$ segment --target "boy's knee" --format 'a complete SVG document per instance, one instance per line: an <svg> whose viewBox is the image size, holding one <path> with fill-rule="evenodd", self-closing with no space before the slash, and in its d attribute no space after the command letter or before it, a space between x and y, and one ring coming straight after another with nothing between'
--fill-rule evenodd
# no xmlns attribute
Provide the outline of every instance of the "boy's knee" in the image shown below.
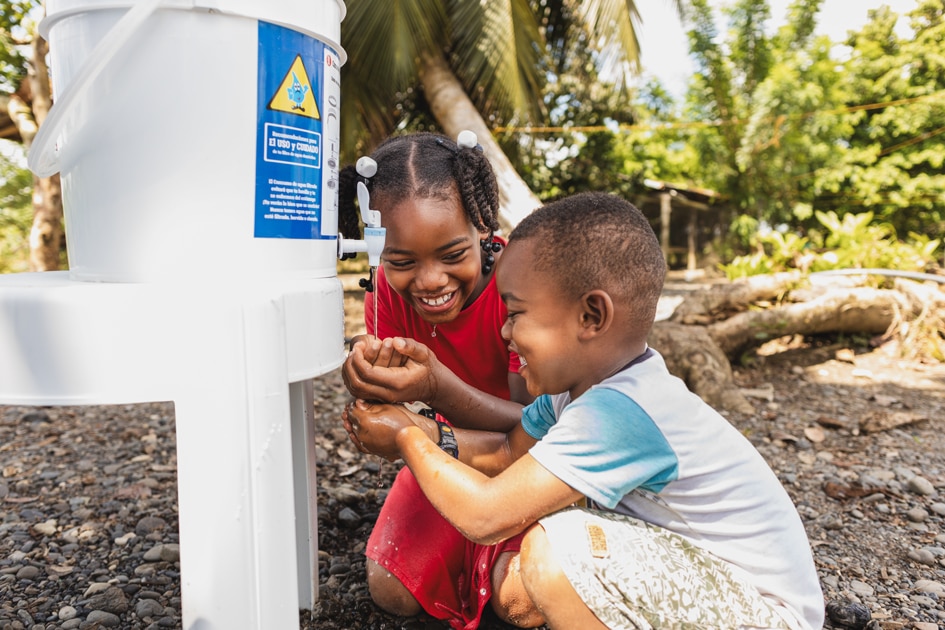
<svg viewBox="0 0 945 630"><path fill-rule="evenodd" d="M567 580L557 561L554 557L550 543L544 530L540 525L536 525L527 532L522 542L520 554L520 569L523 583L526 590L533 601L540 604L543 597L549 586L563 579Z"/></svg>
<svg viewBox="0 0 945 630"><path fill-rule="evenodd" d="M367 581L369 592L375 604L385 611L396 616L407 617L414 616L422 612L422 608L410 592L395 576L371 560L367 560Z"/></svg>

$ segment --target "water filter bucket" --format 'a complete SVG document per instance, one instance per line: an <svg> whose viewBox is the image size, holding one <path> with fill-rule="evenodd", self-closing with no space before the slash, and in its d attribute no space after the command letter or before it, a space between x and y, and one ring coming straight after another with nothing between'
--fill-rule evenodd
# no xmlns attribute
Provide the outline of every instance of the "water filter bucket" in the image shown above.
<svg viewBox="0 0 945 630"><path fill-rule="evenodd" d="M346 58L338 42L345 6L341 0L48 0L40 31L49 42L55 104L34 141L29 156L30 169L44 177L60 171L71 277L76 280L136 282L289 274L305 277L333 277L337 258L337 176L338 172L340 69Z"/></svg>

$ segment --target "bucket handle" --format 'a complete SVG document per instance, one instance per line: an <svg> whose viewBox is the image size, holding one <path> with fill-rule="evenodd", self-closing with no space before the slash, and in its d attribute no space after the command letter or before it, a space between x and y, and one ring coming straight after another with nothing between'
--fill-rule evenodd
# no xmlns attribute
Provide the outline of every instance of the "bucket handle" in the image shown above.
<svg viewBox="0 0 945 630"><path fill-rule="evenodd" d="M165 0L147 0L136 4L121 18L95 47L84 64L65 91L56 101L36 134L30 148L27 161L30 170L40 177L48 177L60 171L60 155L62 140L62 133L70 119L70 115L81 109L92 85L111 60L126 44L150 16Z"/></svg>

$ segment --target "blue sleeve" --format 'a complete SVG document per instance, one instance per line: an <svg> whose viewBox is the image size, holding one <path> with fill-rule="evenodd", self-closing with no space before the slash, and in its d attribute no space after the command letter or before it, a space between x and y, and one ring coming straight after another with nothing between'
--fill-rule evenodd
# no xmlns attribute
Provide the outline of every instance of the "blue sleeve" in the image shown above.
<svg viewBox="0 0 945 630"><path fill-rule="evenodd" d="M566 407L556 422L549 400L537 399L523 414L523 429L540 440L529 453L551 473L582 494L608 508L614 508L623 497L638 488L657 493L678 476L678 458L659 428L644 410L625 394L609 388L593 388ZM552 425L542 424L551 416Z"/></svg>
<svg viewBox="0 0 945 630"><path fill-rule="evenodd" d="M550 396L546 395L541 395L523 409L522 422L522 426L526 433L537 440L541 440L556 421L555 415Z"/></svg>

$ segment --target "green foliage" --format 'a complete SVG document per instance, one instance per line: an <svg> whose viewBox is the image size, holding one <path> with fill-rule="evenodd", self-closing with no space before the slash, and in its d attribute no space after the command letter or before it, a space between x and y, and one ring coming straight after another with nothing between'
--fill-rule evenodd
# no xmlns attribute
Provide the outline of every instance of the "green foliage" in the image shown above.
<svg viewBox="0 0 945 630"><path fill-rule="evenodd" d="M846 43L853 48L840 85L848 112L842 116L843 124L849 129L848 138L837 159L815 174L812 183L816 193L816 207L845 213L852 205L866 206L900 233L923 233L939 239L945 236L945 64L941 43L945 38L945 0L916 0L916 9L909 13L909 23L914 33L911 38L901 38L896 31L897 16L886 7L871 12L871 18L861 31L851 34Z"/></svg>
<svg viewBox="0 0 945 630"><path fill-rule="evenodd" d="M29 251L28 240L32 219L31 193L33 180L30 172L5 155L0 155L0 273L27 271L29 266Z"/></svg>
<svg viewBox="0 0 945 630"><path fill-rule="evenodd" d="M0 92L13 93L26 75L27 62L21 47L28 38L26 31L30 28L27 18L34 9L42 5L38 1L28 0L5 0L0 2Z"/></svg>
<svg viewBox="0 0 945 630"><path fill-rule="evenodd" d="M791 231L812 235L823 229L814 211L832 211L840 215L867 210L899 234L926 234L929 243L945 238L945 60L940 45L945 39L945 0L918 0L908 19L915 35L903 37L896 27L897 16L886 7L871 12L869 22L845 41L849 51L846 61L837 61L835 42L813 35L821 0L791 0L785 24L772 36L765 26L769 13L767 0L736 0L722 10L730 28L720 33L717 18L707 0L692 0L688 23L690 50L697 69L687 96L685 118L705 124L694 128L685 139L701 158L690 178L730 199L737 212L772 225L786 225ZM721 248L734 246L759 257L750 238L739 244L736 229ZM767 263L747 257L742 262L752 268L764 269ZM886 257L911 259L900 252ZM884 256L866 256L882 262Z"/></svg>
<svg viewBox="0 0 945 630"><path fill-rule="evenodd" d="M633 199L644 190L644 179L654 179L696 186L691 174L700 160L697 150L685 141L685 135L668 124L667 120L678 120L674 98L655 80L640 87L632 104L599 80L591 66L568 70L559 76L548 96L551 132L539 134L511 134L501 139L501 145L527 184L545 200L588 190L605 190Z"/></svg>
<svg viewBox="0 0 945 630"><path fill-rule="evenodd" d="M876 221L871 211L857 215L848 213L841 218L833 211L823 212L817 211L817 220L829 231L821 244L826 253L813 259L810 266L812 271L849 268L871 268L894 269L905 271L923 271L933 263L933 255L941 241L912 233L908 242L898 241L893 224L883 221Z"/></svg>
<svg viewBox="0 0 945 630"><path fill-rule="evenodd" d="M897 239L895 229L889 222L877 221L872 211L859 214L847 213L841 217L832 211L817 211L816 218L826 232L812 230L808 236L774 230L758 232L751 238L752 254L737 257L729 264L720 266L729 279L796 269L808 272L842 269L878 268L922 272L934 264L934 255L941 241L910 232L908 242Z"/></svg>

